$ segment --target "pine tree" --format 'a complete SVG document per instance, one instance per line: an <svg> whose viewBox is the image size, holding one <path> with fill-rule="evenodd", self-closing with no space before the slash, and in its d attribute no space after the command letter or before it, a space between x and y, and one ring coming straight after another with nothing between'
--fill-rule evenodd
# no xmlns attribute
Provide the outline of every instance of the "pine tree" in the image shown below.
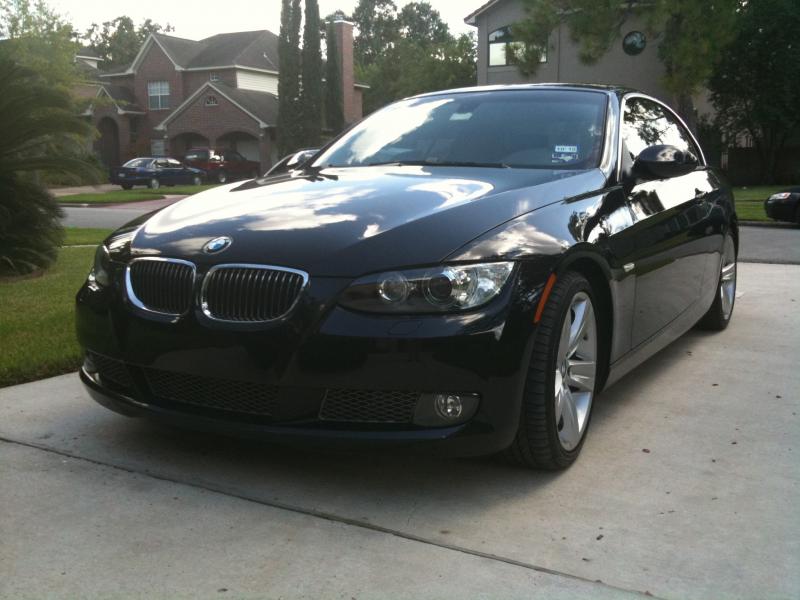
<svg viewBox="0 0 800 600"><path fill-rule="evenodd" d="M279 38L279 76L278 89L279 103L278 126L278 144L279 152L282 156L302 146L303 126L303 118L300 102L300 25L301 19L300 0L282 0L281 23Z"/></svg>
<svg viewBox="0 0 800 600"><path fill-rule="evenodd" d="M328 19L326 33L326 51L327 59L325 71L326 79L324 104L325 108L325 121L327 129L331 130L334 134L338 134L344 126L341 71L338 46L333 19Z"/></svg>
<svg viewBox="0 0 800 600"><path fill-rule="evenodd" d="M303 136L302 141L305 147L315 147L319 146L322 123L322 63L320 47L320 22L318 0L305 0L305 18L302 55L302 69L301 108Z"/></svg>

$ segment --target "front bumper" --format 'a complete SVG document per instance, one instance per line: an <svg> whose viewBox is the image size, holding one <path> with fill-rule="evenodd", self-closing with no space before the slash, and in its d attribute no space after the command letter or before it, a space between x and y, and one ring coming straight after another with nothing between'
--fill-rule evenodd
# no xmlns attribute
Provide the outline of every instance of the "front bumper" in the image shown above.
<svg viewBox="0 0 800 600"><path fill-rule="evenodd" d="M507 448L517 431L521 400L534 332L531 316L537 294L521 293L519 284L512 285L485 309L456 316L389 317L353 313L336 305L335 298L348 281L334 278L315 279L305 299L285 322L259 328L230 327L205 321L198 310L175 322L157 321L139 313L127 301L118 282L106 290L86 285L78 292L76 317L79 342L87 351L122 363L130 378L123 387L106 381L84 369L80 377L94 399L110 409L131 416L143 416L198 429L293 443L383 444L430 447L448 454L480 456ZM459 425L423 426L410 422L371 422L322 419L321 407L332 390L391 394L415 392L422 397L437 393L476 394L480 399L474 416ZM153 374L169 373L200 386L206 399L211 388L228 385L233 388L252 386L275 390L274 407L264 415L198 405L163 397L151 380Z"/></svg>

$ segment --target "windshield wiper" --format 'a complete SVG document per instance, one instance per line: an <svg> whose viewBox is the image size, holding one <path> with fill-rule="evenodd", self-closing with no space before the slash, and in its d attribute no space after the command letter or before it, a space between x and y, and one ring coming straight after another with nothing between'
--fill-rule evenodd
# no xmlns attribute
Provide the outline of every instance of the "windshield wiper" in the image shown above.
<svg viewBox="0 0 800 600"><path fill-rule="evenodd" d="M395 160L393 161L377 162L364 164L363 166L425 166L448 167L464 167L487 168L502 168L507 169L512 167L504 163L490 163L478 162L456 161L438 161L416 160Z"/></svg>

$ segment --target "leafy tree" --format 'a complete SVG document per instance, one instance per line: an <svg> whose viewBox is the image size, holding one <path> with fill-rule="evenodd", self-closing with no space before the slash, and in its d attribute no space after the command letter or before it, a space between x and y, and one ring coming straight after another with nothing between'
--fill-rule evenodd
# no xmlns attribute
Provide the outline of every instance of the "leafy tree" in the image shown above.
<svg viewBox="0 0 800 600"><path fill-rule="evenodd" d="M778 159L783 148L792 136L800 134L800 46L796 35L800 28L800 4L795 0L756 0L743 5L737 20L736 37L723 54L710 80L711 99L718 112L716 122L730 141L745 131L752 139L761 161L762 175L765 183L773 183Z"/></svg>
<svg viewBox="0 0 800 600"><path fill-rule="evenodd" d="M326 55L324 101L326 127L335 134L341 131L344 126L341 69L339 58L339 52L334 27L334 19L328 17L326 28Z"/></svg>
<svg viewBox="0 0 800 600"><path fill-rule="evenodd" d="M305 15L302 57L302 69L301 76L302 84L300 97L301 103L303 132L302 139L302 146L315 147L319 145L322 126L322 69L319 8L317 0L305 0Z"/></svg>
<svg viewBox="0 0 800 600"><path fill-rule="evenodd" d="M0 56L5 56L41 75L52 85L65 89L70 88L79 78L74 58L79 46L71 25L60 15L53 10L42 0L0 0L0 38L9 38L0 43Z"/></svg>
<svg viewBox="0 0 800 600"><path fill-rule="evenodd" d="M355 61L363 67L370 67L392 47L399 37L397 19L397 8L393 0L359 0L352 17L357 30L357 35L354 44Z"/></svg>
<svg viewBox="0 0 800 600"><path fill-rule="evenodd" d="M62 235L60 221L61 211L45 188L38 183L36 175L39 171L59 172L96 178L98 174L84 156L85 140L93 131L91 125L77 114L68 92L56 87L31 70L20 66L6 57L0 57L0 79L3 83L3 93L0 97L0 275L23 274L49 265L55 260Z"/></svg>
<svg viewBox="0 0 800 600"><path fill-rule="evenodd" d="M411 2L405 5L400 12L397 20L401 37L421 45L436 44L445 44L450 41L451 37L448 25L442 20L439 12L432 7L430 3L424 2Z"/></svg>
<svg viewBox="0 0 800 600"><path fill-rule="evenodd" d="M589 64L598 61L620 37L625 23L635 16L643 19L649 32L659 40L658 53L665 70L664 85L676 97L679 110L692 125L694 121L692 97L710 76L713 65L722 55L727 44L732 38L737 10L746 3L741 0L716 0L712 2L699 2L695 0L652 0L644 3L635 0L600 2L596 0L523 0L527 17L512 28L515 39L524 45L515 58L522 72L529 75L535 73L539 65L539 48L546 44L551 32L563 21L569 27L573 41L579 45L580 59Z"/></svg>
<svg viewBox="0 0 800 600"><path fill-rule="evenodd" d="M278 147L281 155L287 154L301 146L297 144L301 139L303 134L302 115L300 108L300 29L301 17L300 0L282 0L281 23L279 38L279 71L278 92L279 102L278 125Z"/></svg>
<svg viewBox="0 0 800 600"><path fill-rule="evenodd" d="M362 43L363 32L379 29L374 23L365 22L353 14L359 29L354 45L369 48L374 55L367 53L357 65L357 78L371 86L365 91L364 102L365 112L370 112L400 98L428 91L474 85L476 78L476 54L474 38L469 35L453 36L437 11L426 1L408 3L398 15L387 8L392 3L383 3L385 10L379 17L380 23L395 23L396 32L392 38L381 40L368 40ZM374 0L361 0L356 10L375 6Z"/></svg>
<svg viewBox="0 0 800 600"><path fill-rule="evenodd" d="M92 50L100 57L104 59L104 67L118 67L130 64L138 52L142 44L151 33L168 32L175 30L171 25L162 26L148 18L137 27L129 16L121 16L109 21L104 22L100 25L93 23L83 36L83 38Z"/></svg>

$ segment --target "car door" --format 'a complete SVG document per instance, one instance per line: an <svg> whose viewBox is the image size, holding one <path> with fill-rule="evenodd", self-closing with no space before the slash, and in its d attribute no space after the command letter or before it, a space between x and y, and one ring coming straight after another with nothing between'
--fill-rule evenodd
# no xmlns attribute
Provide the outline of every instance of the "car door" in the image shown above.
<svg viewBox="0 0 800 600"><path fill-rule="evenodd" d="M647 147L655 145L669 145L696 155L701 165L694 171L683 176L634 183L625 187L626 199L634 220L630 233L635 247L631 262L624 267L635 274L635 294L631 341L634 348L654 335L698 301L708 260L708 246L704 224L708 221L711 209L708 196L713 191L698 146L680 120L665 106L649 98L633 95L625 98L622 128L622 170L629 173L638 154Z"/></svg>
<svg viewBox="0 0 800 600"><path fill-rule="evenodd" d="M174 184L187 184L191 182L190 172L178 161L174 159L168 159L168 167L170 171L171 183Z"/></svg>

